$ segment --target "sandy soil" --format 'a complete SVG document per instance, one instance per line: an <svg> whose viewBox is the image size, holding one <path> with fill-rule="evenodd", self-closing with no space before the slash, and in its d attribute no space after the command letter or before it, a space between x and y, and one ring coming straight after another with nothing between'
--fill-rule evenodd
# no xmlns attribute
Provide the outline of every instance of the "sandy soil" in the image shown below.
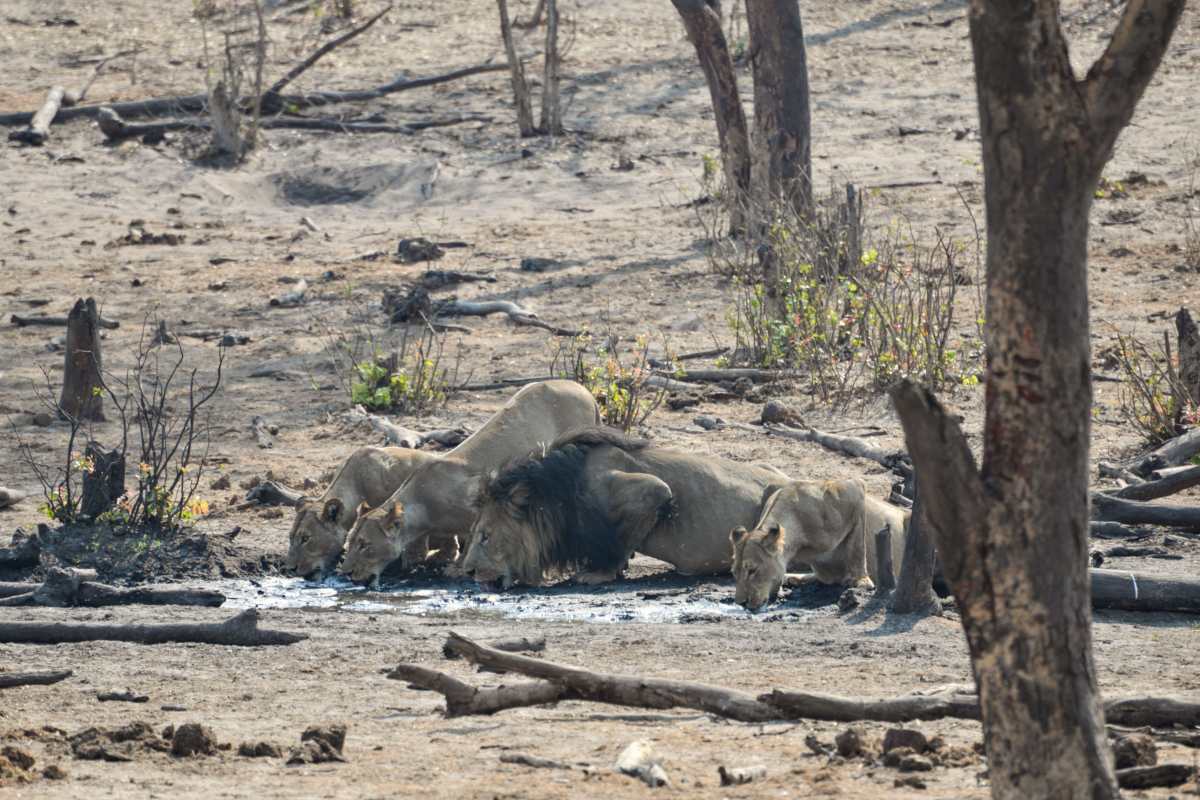
<svg viewBox="0 0 1200 800"><path fill-rule="evenodd" d="M128 366L146 315L158 314L179 331L220 328L248 334L251 343L231 349L225 388L216 402L213 453L234 482L234 490L205 490L217 510L199 529L214 536L241 525L237 543L251 553L279 554L290 520L227 510L239 481L268 473L294 485L319 478L370 435L337 422L348 401L324 355L328 331L367 325L389 343L377 305L384 287L402 286L425 268L357 257L393 247L403 235L467 241L436 266L495 272L499 282L459 287L459 297L517 299L557 325L645 335L680 352L729 343L730 284L710 271L694 209L702 156L716 149L707 91L670 5L616 0L569 7L577 29L566 64L567 135L554 141L517 139L504 74L489 74L373 102L359 110L397 123L460 110L489 115L493 122L437 129L409 137L274 132L247 164L232 170L198 165L188 136L162 145L107 145L89 122L58 126L47 148L0 148L0 313L65 313L77 296L94 295L121 325L104 340L106 367ZM471 612L424 616L308 609L266 611L271 626L311 633L311 640L284 650L106 644L0 648L0 664L16 669L73 666L77 677L53 687L5 690L0 729L44 763L62 763L70 777L3 789L15 797L142 796L506 797L641 796L647 789L626 777L529 769L498 762L508 750L606 767L632 739L650 738L664 755L677 794L712 797L879 796L983 797L983 760L927 773L928 790L894 789L895 771L858 762L828 763L803 745L809 732L830 742L839 725L733 725L693 714L644 714L574 704L509 713L493 719L443 720L436 699L385 679L380 671L400 660L437 661L447 629L483 638L545 634L550 658L618 671L703 680L751 689L794 687L848 694L891 694L970 678L962 635L954 619L898 620L825 611L798 620L596 624L523 620ZM806 3L816 133L814 151L817 185L854 181L869 190L877 226L896 218L970 237L971 213L982 220L980 160L964 2ZM1200 116L1193 99L1200 56L1200 18L1192 8L1105 175L1116 180L1143 173L1125 197L1095 203L1091 252L1096 367L1119 329L1155 336L1181 302L1196 305L1200 276L1179 270L1188 157ZM102 4L9 0L0 23L0 110L35 109L50 84L81 85L93 71L87 59L135 46L143 52L100 77L92 101L193 93L203 85L200 38L188 3L126 2L119 18ZM355 88L482 62L499 52L492 10L485 2L403 2L379 25L304 76L303 88ZM309 723L348 722L347 763L292 767L231 755L184 761L146 750L130 764L77 761L53 735L33 740L18 731L49 725L71 732L137 720L161 726L201 720L224 742L265 739L292 746ZM1095 634L1101 685L1107 691L1197 691L1196 624L1176 617L1098 613ZM870 464L736 430L705 433L689 423L698 412L751 421L761 404L734 400L653 414L644 431L662 444L743 460L766 460L797 477L865 477L874 492L885 493L891 477ZM45 371L56 386L63 357L46 346L59 331L5 326L0 371L0 410L15 426L0 442L0 484L37 493L36 479L18 455L18 439L47 461L63 449L65 431L29 424ZM492 317L447 344L474 381L546 373L553 344L545 334ZM876 424L882 445L901 446L900 426L882 400L831 413L803 394L783 395L815 424L833 429ZM1140 442L1117 411L1117 384L1097 383L1093 460L1130 454ZM1105 3L1064 3L1078 66L1098 54L1113 19ZM506 392L465 392L413 427L477 426L506 399ZM272 26L271 75L282 73L314 43L312 19L286 15ZM1170 546L1184 561L1123 560L1116 564L1157 572L1195 572L1197 543L1175 536ZM768 779L739 788L719 789L716 766L766 763ZM183 234L178 246L112 246L137 219L150 231ZM979 431L982 391L961 388L945 399ZM307 306L277 310L266 303L299 277L311 284ZM942 723L920 726L966 748L980 739L977 725ZM163 617L159 610L72 611L72 619L136 621ZM95 690L128 687L151 695L148 706L96 702ZM36 501L0 513L0 533L37 523ZM256 414L281 428L272 450L258 449L248 426ZM210 370L216 344L185 339L190 365ZM538 275L517 269L526 256L559 258L562 268ZM4 619L59 619L61 610L5 610ZM1194 760L1188 751L1164 752L1161 760ZM196 618L220 619L229 611L190 611ZM450 661L447 670L494 684ZM95 429L101 439L118 433L111 423ZM635 169L613 170L625 155Z"/></svg>

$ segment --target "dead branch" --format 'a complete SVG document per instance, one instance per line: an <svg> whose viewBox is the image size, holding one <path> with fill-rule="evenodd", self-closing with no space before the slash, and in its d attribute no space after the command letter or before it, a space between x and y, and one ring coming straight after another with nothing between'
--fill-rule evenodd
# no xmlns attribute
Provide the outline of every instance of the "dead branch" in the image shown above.
<svg viewBox="0 0 1200 800"><path fill-rule="evenodd" d="M389 5L362 24L320 47L290 70L266 91L263 96L264 102L268 102L268 98L277 98L282 90L327 54L339 46L353 39L370 28L380 19L392 10L393 6Z"/></svg>
<svg viewBox="0 0 1200 800"><path fill-rule="evenodd" d="M263 129L279 129L306 130L353 134L375 134L379 133L411 135L422 129L454 125L473 121L488 122L492 117L472 114L464 114L422 120L401 124L343 121L335 119L318 119L298 117L277 117L260 120L259 127ZM151 123L128 123L108 107L98 115L98 125L108 141L118 141L131 138L140 138L150 141L159 141L166 133L185 130L207 131L212 129L211 121L205 118L193 118Z"/></svg>
<svg viewBox="0 0 1200 800"><path fill-rule="evenodd" d="M1091 515L1093 520L1134 524L1151 524L1196 531L1200 531L1200 507L1167 506L1122 499L1108 494L1096 492L1092 494Z"/></svg>
<svg viewBox="0 0 1200 800"><path fill-rule="evenodd" d="M517 638L504 639L491 642L488 646L500 651L512 653L533 652L543 652L547 646L545 637L530 638L524 637ZM448 641L443 647L443 656L448 659L456 659L462 657Z"/></svg>
<svg viewBox="0 0 1200 800"><path fill-rule="evenodd" d="M568 770L572 769L571 765L553 760L522 753L506 753L500 755L499 759L502 763L515 764L537 768Z"/></svg>
<svg viewBox="0 0 1200 800"><path fill-rule="evenodd" d="M335 91L282 95L278 96L279 107L275 109L262 108L265 114L285 108L293 110L352 102L363 102L381 98L388 95L452 81L479 74L506 70L508 65L484 63L437 75L409 80L399 79L370 89L353 91ZM60 123L79 118L97 118L103 108L108 108L124 119L177 115L183 113L202 113L208 108L208 94L194 94L97 105L83 105L70 108L60 108L54 121ZM0 114L0 126L25 125L31 121L35 114L28 112Z"/></svg>
<svg viewBox="0 0 1200 800"><path fill-rule="evenodd" d="M65 91L62 86L54 86L50 90L44 103L33 116L28 127L23 130L9 132L8 141L15 141L34 146L42 146L49 138L49 129L57 114L64 98Z"/></svg>
<svg viewBox="0 0 1200 800"><path fill-rule="evenodd" d="M507 61L517 114L519 132L522 137L535 136L536 130L534 126L528 85L525 79L523 66L517 54L510 23L507 0L498 0L501 34L506 53Z"/></svg>
<svg viewBox="0 0 1200 800"><path fill-rule="evenodd" d="M102 640L154 644L178 642L193 642L207 644L250 647L288 645L307 639L309 634L278 631L258 628L259 615L257 609L246 609L227 621L214 623L172 623L139 625L50 623L32 622L0 622L0 643L13 644L55 644Z"/></svg>
<svg viewBox="0 0 1200 800"><path fill-rule="evenodd" d="M252 418L251 425L251 429L257 444L260 449L270 449L274 447L274 440L268 424L264 418L256 415Z"/></svg>
<svg viewBox="0 0 1200 800"><path fill-rule="evenodd" d="M1093 521L1089 523L1089 532L1091 536L1106 539L1132 539L1141 538L1142 534L1135 530L1116 522L1103 522Z"/></svg>
<svg viewBox="0 0 1200 800"><path fill-rule="evenodd" d="M656 369L663 370L671 370L677 362L718 357L729 352L729 347L718 347L706 350L676 355L670 358L651 358L647 360L650 366Z"/></svg>
<svg viewBox="0 0 1200 800"><path fill-rule="evenodd" d="M23 672L8 673L0 671L0 689L29 685L50 685L64 680L73 674L73 670L63 670L59 671Z"/></svg>
<svg viewBox="0 0 1200 800"><path fill-rule="evenodd" d="M902 451L889 452L874 446L862 438L824 432L817 429L797 430L777 425L763 425L761 429L769 434L817 444L830 450L854 457L863 458L873 461L889 469L905 471L911 469L909 456Z"/></svg>
<svg viewBox="0 0 1200 800"><path fill-rule="evenodd" d="M439 429L422 433L397 425L382 417L369 413L360 405L356 405L346 414L353 420L367 422L374 429L385 436L389 443L399 447L414 449L419 449L426 444L433 443L446 447L452 447L462 442L469 434L463 429Z"/></svg>
<svg viewBox="0 0 1200 800"><path fill-rule="evenodd" d="M465 301L453 298L436 304L434 310L436 317L469 316L486 316L498 313L504 314L517 325L541 328L557 336L568 336L572 337L580 335L580 331L558 328L540 320L535 312L526 309L510 301L499 300L481 301Z"/></svg>
<svg viewBox="0 0 1200 800"><path fill-rule="evenodd" d="M1174 612L1200 614L1200 581L1177 577L1164 577L1111 569L1091 569L1090 573L1092 606L1098 609L1116 609L1145 612Z"/></svg>
<svg viewBox="0 0 1200 800"><path fill-rule="evenodd" d="M483 391L518 387L554 379L554 375L503 379L492 382L468 383L455 387L454 391Z"/></svg>
<svg viewBox="0 0 1200 800"><path fill-rule="evenodd" d="M537 28L541 23L543 14L546 4L546 0L537 0L537 4L531 17L528 21L515 20L511 23L512 27L524 30L529 30Z"/></svg>
<svg viewBox="0 0 1200 800"><path fill-rule="evenodd" d="M1106 493L1111 496L1130 500L1147 501L1171 495L1200 485L1200 466L1193 466L1176 471L1172 471L1159 479L1126 486Z"/></svg>
<svg viewBox="0 0 1200 800"><path fill-rule="evenodd" d="M0 592L0 606L94 607L137 604L218 607L225 602L225 595L209 590L154 587L119 588L87 579L96 577L94 571L73 569L50 568L43 584L13 584L26 590L20 593Z"/></svg>
<svg viewBox="0 0 1200 800"><path fill-rule="evenodd" d="M683 370L670 373L665 372L661 373L664 377L670 377L686 383L731 382L746 378L756 383L767 383L793 379L798 377L802 374L795 370L781 370L746 368L725 368L718 369Z"/></svg>
<svg viewBox="0 0 1200 800"><path fill-rule="evenodd" d="M44 316L40 315L28 316L13 314L10 318L11 323L17 327L38 326L65 327L68 323L68 316ZM119 329L119 322L100 318L99 327L106 329Z"/></svg>
<svg viewBox="0 0 1200 800"><path fill-rule="evenodd" d="M916 693L890 698L845 698L816 693L774 691L754 697L738 691L696 683L595 672L499 651L450 633L445 646L477 665L524 674L538 681L489 689L478 688L442 672L411 664L401 664L387 675L442 694L447 699L446 716L487 715L508 709L576 699L654 709L689 708L740 721L755 722L806 719L846 722L868 720L895 722L949 718L979 720L979 705L973 686L945 686L927 693ZM1104 714L1110 724L1131 726L1190 727L1200 723L1200 703L1175 698L1135 696L1107 700Z"/></svg>

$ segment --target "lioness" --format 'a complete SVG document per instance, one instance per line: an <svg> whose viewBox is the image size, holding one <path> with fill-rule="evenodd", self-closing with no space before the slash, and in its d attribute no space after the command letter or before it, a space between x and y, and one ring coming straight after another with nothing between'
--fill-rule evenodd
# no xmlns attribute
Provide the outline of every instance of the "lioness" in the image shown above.
<svg viewBox="0 0 1200 800"><path fill-rule="evenodd" d="M321 580L333 570L341 556L346 536L360 513L360 505L377 506L385 500L419 467L436 459L436 455L406 448L388 448L364 447L351 454L337 471L330 485L320 497L314 500L304 498L297 507L289 539L286 567L297 575Z"/></svg>
<svg viewBox="0 0 1200 800"><path fill-rule="evenodd" d="M875 533L885 527L890 528L894 570L901 565L910 513L868 495L860 480L825 481L795 481L776 492L768 501L754 531L736 527L730 535L733 554L736 602L750 610L757 610L776 599L791 564L804 563L812 566L811 578L823 583L849 585L870 585L876 578Z"/></svg>
<svg viewBox="0 0 1200 800"><path fill-rule="evenodd" d="M489 480L480 495L480 508L462 568L483 585L541 584L547 573L580 569L577 582L596 583L617 578L635 551L666 561L683 574L696 575L728 572L731 562L728 538L730 527L758 518L765 496L790 480L772 469L656 447L605 429L594 428L567 435L544 453L532 455Z"/></svg>
<svg viewBox="0 0 1200 800"><path fill-rule="evenodd" d="M411 477L380 506L360 516L348 536L346 554L339 571L356 581L377 584L379 576L392 561L403 558L407 566L405 550L427 536L448 537L469 532L475 517L474 495L484 474L547 444L568 431L599 423L599 409L588 390L574 381L554 380L528 385L516 393L488 422L451 452L415 471Z"/></svg>

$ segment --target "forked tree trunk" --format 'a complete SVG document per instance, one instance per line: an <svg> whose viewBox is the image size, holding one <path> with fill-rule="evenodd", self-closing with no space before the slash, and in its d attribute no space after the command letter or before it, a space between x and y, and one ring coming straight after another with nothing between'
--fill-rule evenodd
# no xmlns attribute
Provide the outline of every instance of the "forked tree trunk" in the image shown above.
<svg viewBox="0 0 1200 800"><path fill-rule="evenodd" d="M750 38L751 63L753 68L756 136L765 153L764 164L767 172L765 186L769 208L779 203L806 219L811 213L813 203L811 153L811 118L806 53L800 10L798 0L746 0L746 15Z"/></svg>
<svg viewBox="0 0 1200 800"><path fill-rule="evenodd" d="M558 35L559 15L557 0L546 0L546 28L544 72L541 112L541 130L543 134L555 136L561 135L563 131L559 88L560 84L560 56L557 44Z"/></svg>
<svg viewBox="0 0 1200 800"><path fill-rule="evenodd" d="M499 9L501 33L508 59L519 130L521 137L530 137L536 135L528 86L525 80L523 66L516 51L508 9L507 0L497 0Z"/></svg>
<svg viewBox="0 0 1200 800"><path fill-rule="evenodd" d="M905 381L893 391L943 565L961 611L980 697L993 798L1101 800L1120 796L1107 743L1092 653L1087 566L1088 520L1088 455L1092 401L1087 290L1088 214L1095 185L1116 139L1156 69L1184 6L1184 0L1130 0L1105 52L1082 81L1073 75L1055 1L972 0L969 15L980 115L987 222L987 390L982 471L978 469L959 426L928 393Z"/></svg>
<svg viewBox="0 0 1200 800"><path fill-rule="evenodd" d="M101 392L102 382L101 378L100 319L95 300L90 298L77 300L68 316L64 366L63 386L59 403L60 413L69 418L80 420L104 420Z"/></svg>
<svg viewBox="0 0 1200 800"><path fill-rule="evenodd" d="M729 209L731 234L745 231L745 208L751 184L751 160L746 121L737 86L736 75L722 28L720 14L703 0L671 0L683 21L689 39L695 48L709 89L716 121L726 181L727 201Z"/></svg>

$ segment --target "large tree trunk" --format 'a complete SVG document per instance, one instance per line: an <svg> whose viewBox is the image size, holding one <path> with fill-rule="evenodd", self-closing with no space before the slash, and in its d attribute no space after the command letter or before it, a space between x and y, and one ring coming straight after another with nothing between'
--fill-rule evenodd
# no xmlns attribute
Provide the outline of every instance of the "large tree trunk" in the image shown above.
<svg viewBox="0 0 1200 800"><path fill-rule="evenodd" d="M778 202L805 218L809 215L812 207L811 124L809 90L805 43L798 0L746 0L746 15L749 32L754 81L755 127L760 146L765 147L766 189L770 207Z"/></svg>
<svg viewBox="0 0 1200 800"><path fill-rule="evenodd" d="M721 25L720 15L704 0L671 0L683 21L689 39L695 47L709 89L716 121L726 181L726 191L730 217L730 232L735 233L745 230L745 207L751 183L751 160L746 121L737 86L736 75Z"/></svg>
<svg viewBox="0 0 1200 800"><path fill-rule="evenodd" d="M101 374L100 319L95 300L90 298L77 300L68 316L65 352L63 386L59 404L60 412L66 417L78 420L104 420L100 390L102 385Z"/></svg>
<svg viewBox="0 0 1200 800"><path fill-rule="evenodd" d="M957 422L948 416L931 395L906 382L893 392L917 473L922 476L926 517L936 534L944 568L960 607L980 696L993 798L1117 798L1119 794L1107 743L1092 654L1087 568L1088 514L1088 458L1091 400L1087 275L1087 231L1092 192L1115 141L1156 68L1184 5L1183 0L1131 0L1104 55L1081 82L1074 78L1059 23L1057 2L971 1L970 17L983 148L987 230L987 392L982 471L978 470Z"/></svg>

